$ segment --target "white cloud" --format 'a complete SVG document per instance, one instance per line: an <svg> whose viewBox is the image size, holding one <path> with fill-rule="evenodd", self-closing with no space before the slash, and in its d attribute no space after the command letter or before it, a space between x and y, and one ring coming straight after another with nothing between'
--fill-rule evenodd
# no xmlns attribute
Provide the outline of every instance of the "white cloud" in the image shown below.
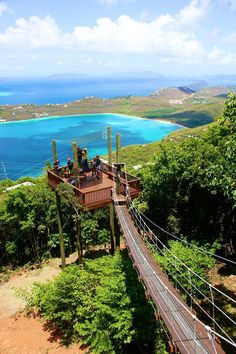
<svg viewBox="0 0 236 354"><path fill-rule="evenodd" d="M107 17L98 19L94 26L77 26L70 32L66 33L61 30L54 19L49 16L43 18L35 16L27 20L22 18L17 20L15 26L9 27L4 31L0 33L0 48L16 48L32 50L40 48L50 48L62 50L68 50L91 57L95 54L109 54L118 56L128 54L154 55L162 62L169 62L176 63L180 62L189 63L200 63L204 61L222 63L228 63L236 61L234 53L228 53L216 47L212 50L207 52L197 34L193 32L192 28L188 26L203 19L208 13L210 0L192 0L189 4L174 16L168 14L160 16L151 21L137 20L125 15L120 16L114 21ZM113 58L108 58L106 65L112 66L117 64ZM232 34L233 41L236 35ZM87 64L90 65L90 58Z"/></svg>
<svg viewBox="0 0 236 354"><path fill-rule="evenodd" d="M109 67L117 67L120 63L120 61L118 60L108 60L105 65Z"/></svg>
<svg viewBox="0 0 236 354"><path fill-rule="evenodd" d="M149 22L136 21L128 16L122 15L115 22L108 18L102 18L98 20L96 26L92 27L85 27L78 26L74 28L73 36L80 50L86 50L96 52L110 53L141 54L154 54L189 57L203 52L202 46L193 33L182 32L174 30L172 25L177 21L172 16L168 15L160 16L156 20Z"/></svg>
<svg viewBox="0 0 236 354"><path fill-rule="evenodd" d="M0 17L3 13L3 12L7 10L8 8L7 4L3 2L0 2Z"/></svg>
<svg viewBox="0 0 236 354"><path fill-rule="evenodd" d="M228 34L223 37L223 41L226 43L231 44L236 44L236 32L232 32Z"/></svg>
<svg viewBox="0 0 236 354"><path fill-rule="evenodd" d="M16 26L7 28L4 33L0 33L0 45L19 47L33 47L31 48L49 47L59 45L62 43L63 37L55 21L52 17L48 16L44 18L33 16L28 21L22 18L18 19L16 22Z"/></svg>
<svg viewBox="0 0 236 354"><path fill-rule="evenodd" d="M103 4L110 6L113 5L119 1L117 0L99 0L100 3Z"/></svg>
<svg viewBox="0 0 236 354"><path fill-rule="evenodd" d="M228 65L232 64L236 64L236 54L230 53L227 52L215 46L212 51L208 54L207 58L209 62L213 62L219 64Z"/></svg>
<svg viewBox="0 0 236 354"><path fill-rule="evenodd" d="M122 15L115 22L108 18L102 18L98 19L94 27L80 26L76 26L72 33L63 33L57 25L54 19L51 17L40 18L35 16L30 18L28 21L22 18L16 21L16 26L7 28L4 32L0 33L0 46L10 47L33 48L47 48L49 47L66 48L83 52L109 53L126 54L158 54L162 56L181 57L189 58L203 53L203 48L200 42L192 32L185 32L178 29L174 28L177 22L176 18L169 15L160 16L153 21L149 22L137 21L128 16Z"/></svg>
<svg viewBox="0 0 236 354"><path fill-rule="evenodd" d="M230 6L232 10L236 10L236 0L221 0L222 3Z"/></svg>
<svg viewBox="0 0 236 354"><path fill-rule="evenodd" d="M137 0L99 0L99 3L109 6L115 5L115 4L119 2L126 3L126 4L128 3L132 3L136 1Z"/></svg>
<svg viewBox="0 0 236 354"><path fill-rule="evenodd" d="M181 24L186 25L190 25L192 26L198 22L205 17L208 13L210 5L210 0L192 0L188 5L181 10L180 11L178 15L178 18Z"/></svg>

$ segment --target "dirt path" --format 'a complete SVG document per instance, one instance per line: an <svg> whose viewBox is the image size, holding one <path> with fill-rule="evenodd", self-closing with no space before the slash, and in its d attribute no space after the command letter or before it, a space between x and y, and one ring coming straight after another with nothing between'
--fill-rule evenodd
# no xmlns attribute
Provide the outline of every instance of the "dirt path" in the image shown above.
<svg viewBox="0 0 236 354"><path fill-rule="evenodd" d="M67 348L60 345L60 341L55 339L45 328L44 323L41 319L32 317L27 317L23 314L19 314L25 308L25 302L17 297L16 290L20 288L24 288L28 289L32 288L34 282L44 282L49 279L52 279L61 272L59 259L53 259L42 268L29 271L25 271L14 276L7 282L0 285L0 354L44 354L48 353L52 354L56 353L61 354L68 353L66 354L85 353L78 345L74 345ZM75 255L66 261L71 264L75 259Z"/></svg>
<svg viewBox="0 0 236 354"><path fill-rule="evenodd" d="M37 318L35 319L32 317L28 318L23 315L18 316L20 317L15 318L11 317L1 318L0 321L0 354L44 354L48 353L53 354L55 353L60 354L73 354L86 353L80 349L78 345L73 345L68 348L61 346L59 341L52 338L51 334L44 329L44 325L43 321Z"/></svg>

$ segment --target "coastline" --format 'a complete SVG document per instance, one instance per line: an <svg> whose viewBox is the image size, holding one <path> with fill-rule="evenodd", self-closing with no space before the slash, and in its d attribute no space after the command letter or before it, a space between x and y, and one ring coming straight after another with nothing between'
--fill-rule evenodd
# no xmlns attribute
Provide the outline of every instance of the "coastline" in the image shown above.
<svg viewBox="0 0 236 354"><path fill-rule="evenodd" d="M65 117L99 115L116 115L129 117L137 119L153 120L167 124L174 124L180 127L192 128L213 122L215 116L221 116L223 112L224 97L215 96L215 90L216 88L212 89L212 93L209 97L202 93L202 95L186 94L183 98L183 92L173 91L169 86L169 90L165 89L160 96L151 95L147 96L121 96L110 98L102 98L94 96L77 99L65 103L29 104L0 104L0 125L6 123L33 121L37 122L41 120ZM181 104L177 103L181 100Z"/></svg>
<svg viewBox="0 0 236 354"><path fill-rule="evenodd" d="M159 118L153 118L141 117L127 114L119 113L114 113L104 112L102 113L85 113L69 115L70 114L42 117L36 118L18 119L14 119L10 121L6 120L0 122L0 125L3 124L26 123L29 121L33 122L34 121L44 121L57 118L74 117L82 116L107 115L115 115L123 117L127 117L137 119L156 121L166 124L176 125L182 127L183 129L188 128L180 124L172 122L169 120L167 120Z"/></svg>

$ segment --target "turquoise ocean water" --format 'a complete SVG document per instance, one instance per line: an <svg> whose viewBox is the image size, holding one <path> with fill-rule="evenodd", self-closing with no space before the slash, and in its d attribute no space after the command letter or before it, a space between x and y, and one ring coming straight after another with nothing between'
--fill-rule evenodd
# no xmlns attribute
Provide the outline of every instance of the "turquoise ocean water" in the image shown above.
<svg viewBox="0 0 236 354"><path fill-rule="evenodd" d="M133 144L143 144L160 140L165 136L171 132L182 128L181 126L164 122L137 118L123 115L109 114L93 114L87 115L55 117L35 119L18 122L0 123L0 180L7 177L15 180L22 176L37 176L41 174L46 161L51 161L51 140L56 138L57 144L57 151L61 164L65 163L68 156L72 157L71 144L74 140L82 147L87 147L89 158L107 153L107 142L105 134L108 126L112 127L113 145L113 149L115 149L115 139L116 133L121 133L121 146Z"/></svg>

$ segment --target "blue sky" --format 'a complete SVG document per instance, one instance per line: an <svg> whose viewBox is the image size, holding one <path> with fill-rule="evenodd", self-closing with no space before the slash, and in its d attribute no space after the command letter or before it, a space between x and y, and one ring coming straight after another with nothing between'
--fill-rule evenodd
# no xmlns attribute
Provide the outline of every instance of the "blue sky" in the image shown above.
<svg viewBox="0 0 236 354"><path fill-rule="evenodd" d="M0 77L13 76L43 76L58 73L79 73L91 75L102 75L115 73L152 71L160 74L191 75L198 76L208 74L236 74L236 0L177 0L76 0L8 0L0 1Z"/></svg>

